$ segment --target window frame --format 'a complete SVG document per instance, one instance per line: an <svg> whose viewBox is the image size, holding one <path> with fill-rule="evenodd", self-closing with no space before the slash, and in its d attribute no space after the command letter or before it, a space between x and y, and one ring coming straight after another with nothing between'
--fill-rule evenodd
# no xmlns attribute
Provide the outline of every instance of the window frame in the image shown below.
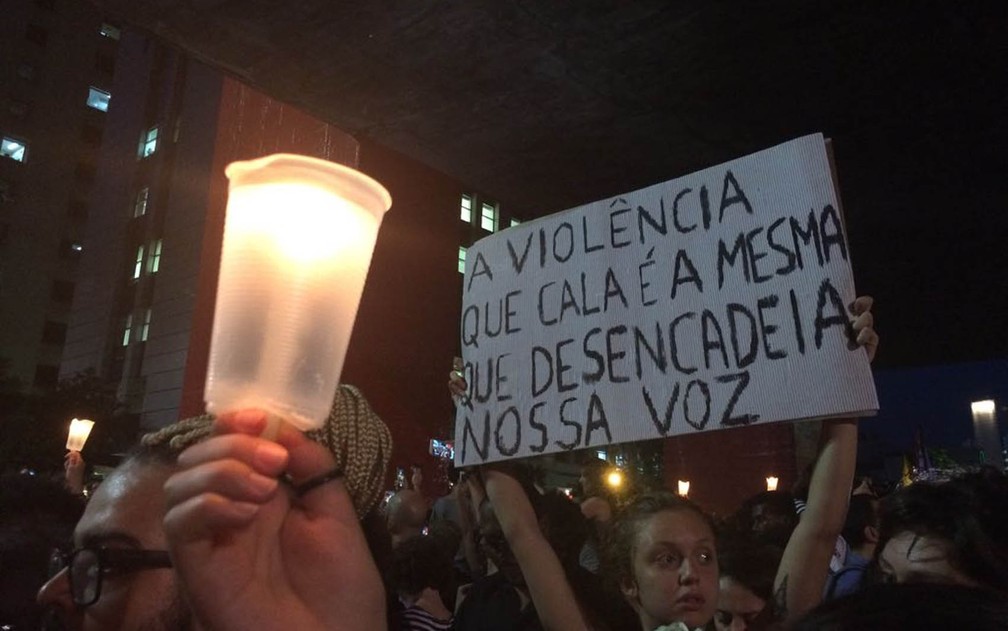
<svg viewBox="0 0 1008 631"><path fill-rule="evenodd" d="M163 239L159 238L151 242L151 244L147 258L147 272L152 275L158 273L160 266L160 260L162 255L163 245Z"/></svg>
<svg viewBox="0 0 1008 631"><path fill-rule="evenodd" d="M480 228L485 231L490 232L496 232L499 224L499 212L496 204L486 201L480 202ZM486 224L488 220L492 226L491 228L487 228ZM490 212L489 216L487 213L488 209Z"/></svg>
<svg viewBox="0 0 1008 631"><path fill-rule="evenodd" d="M136 218L146 215L149 202L149 186L144 186L137 191L137 194L134 200L133 217Z"/></svg>
<svg viewBox="0 0 1008 631"><path fill-rule="evenodd" d="M143 273L143 265L145 257L145 245L141 243L137 247L136 259L134 263L132 278L133 281L139 280Z"/></svg>
<svg viewBox="0 0 1008 631"><path fill-rule="evenodd" d="M92 85L88 89L88 96L86 100L86 105L91 109L105 113L107 113L111 97L111 93ZM104 104L104 108L99 106L96 103ZM96 92L99 98L95 100Z"/></svg>
<svg viewBox="0 0 1008 631"><path fill-rule="evenodd" d="M121 346L123 347L127 347L131 340L133 313L127 313L124 319L124 331Z"/></svg>
<svg viewBox="0 0 1008 631"><path fill-rule="evenodd" d="M5 158L23 164L27 163L30 147L29 143L15 136L5 135L0 135L0 157ZM4 146L12 144L16 145L21 148L19 153L17 150L9 153L4 151L11 151ZM20 158L15 156L20 154Z"/></svg>
<svg viewBox="0 0 1008 631"><path fill-rule="evenodd" d="M144 312L144 316L138 332L138 342L146 342L149 337L149 330L151 322L152 310L149 306Z"/></svg>
<svg viewBox="0 0 1008 631"><path fill-rule="evenodd" d="M153 125L141 133L138 149L138 159L145 159L155 154L159 145L159 139L160 129L159 125Z"/></svg>

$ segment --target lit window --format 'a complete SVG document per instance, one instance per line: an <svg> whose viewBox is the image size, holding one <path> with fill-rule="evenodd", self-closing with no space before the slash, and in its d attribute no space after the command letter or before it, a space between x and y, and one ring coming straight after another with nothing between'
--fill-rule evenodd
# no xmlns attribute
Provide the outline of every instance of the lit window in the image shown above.
<svg viewBox="0 0 1008 631"><path fill-rule="evenodd" d="M142 135L138 150L138 154L140 158L145 158L153 154L157 150L158 134L158 127L154 126L148 130Z"/></svg>
<svg viewBox="0 0 1008 631"><path fill-rule="evenodd" d="M148 264L150 273L153 274L158 272L162 249L163 241L162 239L158 239L151 244L150 256Z"/></svg>
<svg viewBox="0 0 1008 631"><path fill-rule="evenodd" d="M110 99L110 93L91 86L89 89L88 97L86 102L89 107L104 112L108 110Z"/></svg>
<svg viewBox="0 0 1008 631"><path fill-rule="evenodd" d="M522 223L518 220L513 218L511 219L510 220L510 227L514 227Z"/></svg>
<svg viewBox="0 0 1008 631"><path fill-rule="evenodd" d="M484 201L481 205L481 229L491 232L495 231L497 223L496 219L497 211L495 206Z"/></svg>
<svg viewBox="0 0 1008 631"><path fill-rule="evenodd" d="M149 329L151 321L151 309L149 308L145 310L143 322L138 337L139 341L143 342L147 341L148 337Z"/></svg>
<svg viewBox="0 0 1008 631"><path fill-rule="evenodd" d="M149 194L149 187L144 187L138 192L135 204L133 217L138 217L142 216L146 213Z"/></svg>
<svg viewBox="0 0 1008 631"><path fill-rule="evenodd" d="M104 22L101 26L100 33L103 37L106 37L113 40L119 40L121 33L120 29L112 25Z"/></svg>
<svg viewBox="0 0 1008 631"><path fill-rule="evenodd" d="M133 279L139 279L140 275L141 275L144 256L144 247L142 244L138 246L134 268L133 273Z"/></svg>
<svg viewBox="0 0 1008 631"><path fill-rule="evenodd" d="M464 193L461 197L460 210L461 208L460 215L461 220L467 223L472 223L472 197Z"/></svg>
<svg viewBox="0 0 1008 631"><path fill-rule="evenodd" d="M602 460L607 460L607 451L605 450L597 450L596 455L597 459Z"/></svg>
<svg viewBox="0 0 1008 631"><path fill-rule="evenodd" d="M3 137L0 141L0 156L8 158L20 162L26 162L27 144L9 137Z"/></svg>
<svg viewBox="0 0 1008 631"><path fill-rule="evenodd" d="M132 325L132 314L128 314L125 319L124 324L124 331L122 339L122 346L127 346L130 340Z"/></svg>
<svg viewBox="0 0 1008 631"><path fill-rule="evenodd" d="M467 249L464 247L459 247L458 254L458 272L464 274L465 270L466 255Z"/></svg>

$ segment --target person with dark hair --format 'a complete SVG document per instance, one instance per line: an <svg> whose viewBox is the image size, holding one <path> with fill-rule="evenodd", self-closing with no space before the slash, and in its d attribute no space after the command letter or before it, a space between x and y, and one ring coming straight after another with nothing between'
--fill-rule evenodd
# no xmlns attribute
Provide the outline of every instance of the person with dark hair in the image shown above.
<svg viewBox="0 0 1008 631"><path fill-rule="evenodd" d="M807 614L790 627L790 631L946 631L962 629L972 631L1005 631L1008 627L1008 600L1001 593L960 585L933 583L876 584L849 596L824 603Z"/></svg>
<svg viewBox="0 0 1008 631"><path fill-rule="evenodd" d="M397 615L400 629L404 631L442 631L452 628L453 619L451 612L441 598L441 592L447 588L452 581L451 552L445 550L440 541L430 536L417 536L403 542L394 550L387 579L391 589L395 592L403 608Z"/></svg>
<svg viewBox="0 0 1008 631"><path fill-rule="evenodd" d="M878 499L868 493L859 493L851 497L842 536L847 544L848 548L843 567L837 572L832 572L827 583L825 599L839 598L851 594L861 588L865 575L875 551L879 538Z"/></svg>
<svg viewBox="0 0 1008 631"><path fill-rule="evenodd" d="M481 566L477 558L475 535L476 527L469 495L469 487L461 473L452 463L448 465L447 477L450 487L448 494L438 498L433 504L430 516L431 527L440 522L450 522L459 529L460 540L454 555L453 564L458 580L462 583L471 582L477 576L472 568Z"/></svg>
<svg viewBox="0 0 1008 631"><path fill-rule="evenodd" d="M743 532L748 532L753 540L764 545L771 545L783 549L799 521L793 496L785 491L763 491L746 500L738 511L738 523Z"/></svg>
<svg viewBox="0 0 1008 631"><path fill-rule="evenodd" d="M884 498L879 507L880 526L876 560L884 580L891 582L941 582L986 587L1008 595L1008 479L1005 474L989 466L977 473L969 474L945 483L916 483Z"/></svg>
<svg viewBox="0 0 1008 631"><path fill-rule="evenodd" d="M423 532L427 525L427 502L418 491L411 489L404 489L395 493L389 500L385 509L387 526L393 547L413 537L420 536Z"/></svg>
<svg viewBox="0 0 1008 631"><path fill-rule="evenodd" d="M773 608L767 605L772 604L774 579L781 559L782 550L774 546L753 541L749 536L735 533L722 533L719 542L719 587L717 607L714 619L716 631L739 631L764 629L773 619Z"/></svg>
<svg viewBox="0 0 1008 631"><path fill-rule="evenodd" d="M717 605L718 587L718 565L715 530L710 517L690 500L666 491L642 494L631 500L614 521L608 531L604 551L604 566L608 575L616 584L637 615L642 629L651 631L658 626L680 621L692 629L706 625L713 616Z"/></svg>

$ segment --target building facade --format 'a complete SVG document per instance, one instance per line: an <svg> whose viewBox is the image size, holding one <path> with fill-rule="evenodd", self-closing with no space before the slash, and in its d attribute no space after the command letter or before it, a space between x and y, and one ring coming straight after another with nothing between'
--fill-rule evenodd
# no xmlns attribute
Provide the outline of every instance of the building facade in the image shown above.
<svg viewBox="0 0 1008 631"><path fill-rule="evenodd" d="M18 378L24 389L41 393L56 386L72 301L78 292L77 281L85 231L90 215L89 199L97 179L97 160L107 127L107 111L118 46L119 28L106 22L86 3L57 3L53 0L21 0L4 4L5 37L0 42L0 192L0 356L6 376Z"/></svg>

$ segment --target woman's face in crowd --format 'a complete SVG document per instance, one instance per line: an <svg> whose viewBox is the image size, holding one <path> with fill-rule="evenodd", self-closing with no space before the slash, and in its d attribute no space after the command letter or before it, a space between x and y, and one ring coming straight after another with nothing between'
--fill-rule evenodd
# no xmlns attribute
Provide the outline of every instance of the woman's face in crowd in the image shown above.
<svg viewBox="0 0 1008 631"><path fill-rule="evenodd" d="M730 577L722 576L719 582L720 588L718 593L717 608L714 618L717 631L742 631L752 628L752 623L756 620L766 607L766 601L759 597L743 584Z"/></svg>
<svg viewBox="0 0 1008 631"><path fill-rule="evenodd" d="M706 625L714 615L718 593L718 571L714 535L705 520L690 509L661 511L639 524L633 552L633 584L623 586L623 593L638 613L644 627L650 630L659 625L682 622L691 628Z"/></svg>
<svg viewBox="0 0 1008 631"><path fill-rule="evenodd" d="M879 556L879 569L888 581L898 583L917 583L924 582L957 584L971 586L979 586L977 582L953 566L951 560L951 543L941 538L904 531L889 539Z"/></svg>

